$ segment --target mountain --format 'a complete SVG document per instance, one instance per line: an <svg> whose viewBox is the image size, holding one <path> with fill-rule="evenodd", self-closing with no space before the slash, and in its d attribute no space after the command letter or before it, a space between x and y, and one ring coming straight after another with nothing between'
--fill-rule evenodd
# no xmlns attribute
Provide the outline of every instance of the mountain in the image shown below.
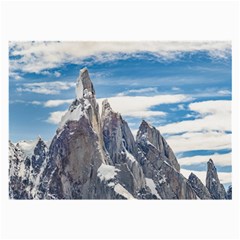
<svg viewBox="0 0 240 240"><path fill-rule="evenodd" d="M143 119L135 140L127 122L123 118L120 113L115 112L111 107L107 99L102 102L102 110L100 114L95 91L87 69L82 68L76 83L76 97L61 120L49 147L40 137L33 141L21 141L15 145L9 141L9 197L15 199L225 199L226 196L218 179L217 173L213 163L208 166L206 188L196 176L191 174L187 180L180 172L180 166L173 151L159 131Z"/></svg>
<svg viewBox="0 0 240 240"><path fill-rule="evenodd" d="M36 198L37 194L37 187L39 184L39 180L47 160L48 150L47 146L43 140L39 136L36 140L32 141L21 141L15 145L9 140L9 194L10 198L21 199L29 199Z"/></svg>

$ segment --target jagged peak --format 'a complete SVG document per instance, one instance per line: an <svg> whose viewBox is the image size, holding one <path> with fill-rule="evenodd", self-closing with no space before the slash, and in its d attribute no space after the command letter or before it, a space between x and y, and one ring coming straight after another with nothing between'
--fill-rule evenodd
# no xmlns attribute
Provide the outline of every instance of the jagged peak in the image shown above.
<svg viewBox="0 0 240 240"><path fill-rule="evenodd" d="M144 135L153 129L156 129L150 125L147 121L143 120L142 119L141 125L140 123L139 129L137 133L137 139L139 139ZM157 128L156 131L158 131Z"/></svg>
<svg viewBox="0 0 240 240"><path fill-rule="evenodd" d="M105 110L112 110L112 109L108 100L109 99L105 99L104 101L103 99L102 105L102 109Z"/></svg>
<svg viewBox="0 0 240 240"><path fill-rule="evenodd" d="M153 127L149 124L151 123L149 123L145 120L143 119L140 125L139 129L143 129L148 128L152 129Z"/></svg>
<svg viewBox="0 0 240 240"><path fill-rule="evenodd" d="M25 141L26 140L22 141L20 141L15 145L18 147L22 150L27 157L31 157L34 153L34 150L38 144L44 143L44 145L46 145L45 143L39 135L35 140Z"/></svg>
<svg viewBox="0 0 240 240"><path fill-rule="evenodd" d="M102 115L100 115L104 118L110 115L112 115L121 120L121 121L123 120L121 114L117 112L114 111L111 106L108 100L109 99L105 99L104 101L103 99L102 106Z"/></svg>
<svg viewBox="0 0 240 240"><path fill-rule="evenodd" d="M197 176L195 174L191 172L191 173L188 178L189 179L196 178Z"/></svg>
<svg viewBox="0 0 240 240"><path fill-rule="evenodd" d="M212 169L210 170L216 170L216 168L212 159L210 158L208 162L207 163L208 170Z"/></svg>
<svg viewBox="0 0 240 240"><path fill-rule="evenodd" d="M77 78L76 87L76 98L79 99L86 97L86 95L95 95L95 91L91 80L89 74L88 69L85 67L81 69L79 73L79 77Z"/></svg>

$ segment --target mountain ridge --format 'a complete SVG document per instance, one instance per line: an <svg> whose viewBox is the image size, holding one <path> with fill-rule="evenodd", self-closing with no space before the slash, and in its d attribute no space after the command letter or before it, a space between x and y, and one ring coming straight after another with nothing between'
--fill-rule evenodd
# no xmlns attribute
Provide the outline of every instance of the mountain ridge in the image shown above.
<svg viewBox="0 0 240 240"><path fill-rule="evenodd" d="M15 145L9 141L9 197L15 199L228 199L231 194L226 193L218 178L216 169L212 160L208 161L207 182L206 188L201 180L192 175L187 179L180 173L180 166L173 151L159 131L143 119L135 140L127 123L119 113L114 112L107 100L102 101L102 111L100 115L94 87L90 78L87 68L82 68L76 83L76 97L63 117L49 147L39 137L34 148L32 145L24 149L23 143Z"/></svg>

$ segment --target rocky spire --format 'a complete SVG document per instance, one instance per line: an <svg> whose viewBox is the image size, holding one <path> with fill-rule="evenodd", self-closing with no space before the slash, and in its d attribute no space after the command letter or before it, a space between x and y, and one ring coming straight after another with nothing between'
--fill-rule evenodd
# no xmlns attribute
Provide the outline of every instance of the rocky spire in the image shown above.
<svg viewBox="0 0 240 240"><path fill-rule="evenodd" d="M206 182L206 186L210 193L212 198L215 199L226 199L226 192L223 185L220 182L218 177L217 170L212 159L210 159L207 164L207 169Z"/></svg>
<svg viewBox="0 0 240 240"><path fill-rule="evenodd" d="M200 199L211 199L211 196L208 190L201 181L195 174L191 173L189 176L188 181L196 194Z"/></svg>
<svg viewBox="0 0 240 240"><path fill-rule="evenodd" d="M143 120L139 128L136 139L138 143L145 142L147 141L155 147L164 158L166 158L170 165L171 165L178 171L180 170L180 166L172 150L160 133L157 129L144 120Z"/></svg>
<svg viewBox="0 0 240 240"><path fill-rule="evenodd" d="M95 91L89 75L88 70L86 67L82 69L81 68L79 75L78 79L77 77L76 88L76 98L79 99L83 98L85 94L91 94L95 95Z"/></svg>

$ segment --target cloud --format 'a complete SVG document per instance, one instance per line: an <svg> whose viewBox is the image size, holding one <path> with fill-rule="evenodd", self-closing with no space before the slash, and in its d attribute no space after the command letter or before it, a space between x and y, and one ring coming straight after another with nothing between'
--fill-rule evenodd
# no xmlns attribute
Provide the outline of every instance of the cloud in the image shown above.
<svg viewBox="0 0 240 240"><path fill-rule="evenodd" d="M200 179L205 186L206 182L206 171L194 171L183 169L180 170L180 171L187 179L191 173L191 172L195 174ZM218 176L221 183L224 184L230 184L232 181L231 174L232 176L231 172L218 172Z"/></svg>
<svg viewBox="0 0 240 240"><path fill-rule="evenodd" d="M226 95L231 95L231 91L227 90L222 90L218 91L218 94L225 96Z"/></svg>
<svg viewBox="0 0 240 240"><path fill-rule="evenodd" d="M177 87L172 87L172 90L175 91L179 91L181 89Z"/></svg>
<svg viewBox="0 0 240 240"><path fill-rule="evenodd" d="M21 75L20 77L20 74L15 72L10 72L9 75L10 78L14 78L15 80L19 80L23 79Z"/></svg>
<svg viewBox="0 0 240 240"><path fill-rule="evenodd" d="M59 124L63 115L65 115L67 111L54 111L56 112L51 112L49 118L47 120L48 123L55 124Z"/></svg>
<svg viewBox="0 0 240 240"><path fill-rule="evenodd" d="M212 131L231 131L231 101L223 100L218 100L214 101L197 102L189 104L189 110L199 113L199 118L194 120L189 120L178 122L173 123L163 126L159 127L159 129L162 133L169 134L174 134L184 132L189 132Z"/></svg>
<svg viewBox="0 0 240 240"><path fill-rule="evenodd" d="M207 42L160 42L154 41L156 42L32 42L10 42L10 56L14 57L17 56L19 57L10 60L10 72L14 72L19 71L27 73L40 73L45 70L52 69L59 67L65 63L71 63L80 64L83 59L91 57L93 58L95 62L106 62L126 58L137 54L140 52L149 52L156 58L160 58L165 61L169 59L173 60L179 57L183 53L187 52L204 51L208 52L210 57L217 58L226 58L231 55L231 42L213 42L215 41Z"/></svg>
<svg viewBox="0 0 240 240"><path fill-rule="evenodd" d="M64 100L49 100L46 102L44 104L45 107L57 107L64 104L71 104L73 101L73 99L68 99Z"/></svg>
<svg viewBox="0 0 240 240"><path fill-rule="evenodd" d="M58 94L63 90L67 90L75 86L75 83L74 83L56 81L54 82L43 82L31 83L27 83L23 84L23 87L21 87L17 88L17 91L20 92L29 92L43 94L49 95L48 94L54 95Z"/></svg>
<svg viewBox="0 0 240 240"><path fill-rule="evenodd" d="M227 149L231 149L231 134L227 134L220 132L210 131L207 132L190 132L183 134L179 135L175 135L167 138L167 141L175 153L198 150L214 150Z"/></svg>
<svg viewBox="0 0 240 240"><path fill-rule="evenodd" d="M148 93L146 94L154 93L156 94L158 92L156 87L152 88L154 87L151 87L147 88L133 89L123 92L120 93L116 96L124 96L134 93L140 94L138 93L142 94L144 94Z"/></svg>
<svg viewBox="0 0 240 240"><path fill-rule="evenodd" d="M39 101L32 101L31 104L36 105L41 105L43 103Z"/></svg>
<svg viewBox="0 0 240 240"><path fill-rule="evenodd" d="M44 75L51 76L60 77L61 75L61 73L57 71L52 72L45 70L46 71L42 71L41 74Z"/></svg>
<svg viewBox="0 0 240 240"><path fill-rule="evenodd" d="M165 116L166 114L165 112L157 111L150 111L151 107L163 104L169 104L173 103L186 102L192 100L192 98L186 95L179 94L177 95L167 95L145 96L119 96L107 98L110 104L114 111L121 113L124 116L132 117L136 117L143 118L141 117L160 116ZM99 106L101 107L103 99L103 98L99 99L98 100Z"/></svg>
<svg viewBox="0 0 240 240"><path fill-rule="evenodd" d="M206 162L211 158L216 166L231 166L231 160L232 154L230 153L226 153L228 154L218 154L199 156L200 155L190 157L180 158L178 160L179 164L182 165L192 165L204 163L208 163Z"/></svg>

